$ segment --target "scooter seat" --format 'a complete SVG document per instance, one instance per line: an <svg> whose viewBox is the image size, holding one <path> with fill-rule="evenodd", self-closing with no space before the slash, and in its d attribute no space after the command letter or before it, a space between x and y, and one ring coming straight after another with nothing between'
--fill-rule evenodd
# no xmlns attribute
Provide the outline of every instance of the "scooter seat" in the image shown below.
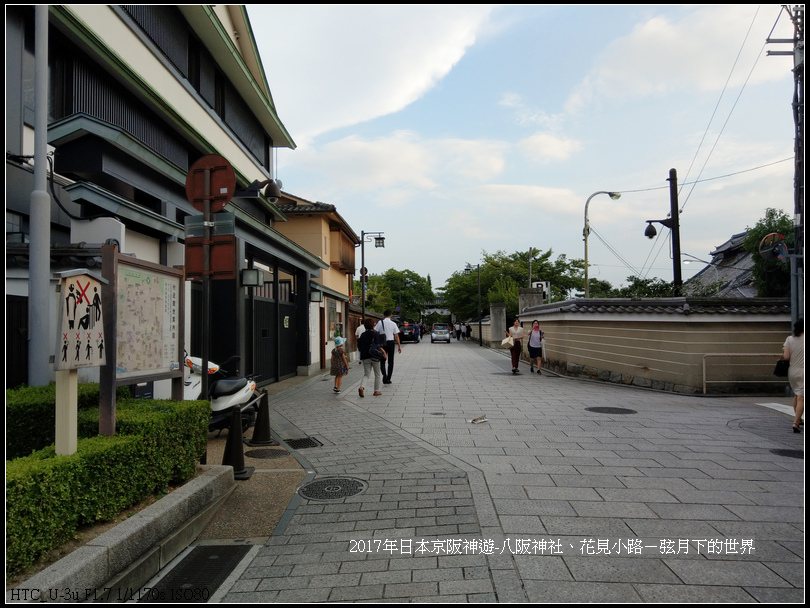
<svg viewBox="0 0 810 608"><path fill-rule="evenodd" d="M230 395L236 393L247 385L247 378L235 378L233 379L222 379L217 381L213 386L211 390L211 397L214 398Z"/></svg>

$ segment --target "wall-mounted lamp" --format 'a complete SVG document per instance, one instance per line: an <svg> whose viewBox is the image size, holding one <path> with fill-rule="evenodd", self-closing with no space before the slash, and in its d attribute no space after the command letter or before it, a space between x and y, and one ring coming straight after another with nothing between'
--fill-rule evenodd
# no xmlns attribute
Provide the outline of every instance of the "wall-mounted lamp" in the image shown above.
<svg viewBox="0 0 810 608"><path fill-rule="evenodd" d="M241 274L241 282L243 286L250 286L255 287L264 285L264 271L260 269L250 268L248 269L242 269Z"/></svg>
<svg viewBox="0 0 810 608"><path fill-rule="evenodd" d="M314 303L318 303L323 302L323 292L319 291L311 291L309 295L309 301Z"/></svg>

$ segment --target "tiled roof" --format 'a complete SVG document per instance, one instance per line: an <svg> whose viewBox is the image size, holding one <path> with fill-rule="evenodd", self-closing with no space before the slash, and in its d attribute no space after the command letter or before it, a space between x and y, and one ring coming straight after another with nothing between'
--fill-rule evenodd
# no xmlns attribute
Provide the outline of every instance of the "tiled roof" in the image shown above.
<svg viewBox="0 0 810 608"><path fill-rule="evenodd" d="M561 312L571 314L656 314L660 315L731 314L790 314L790 302L788 298L697 298L682 297L678 298L602 299L582 299L568 300L525 309L522 313L551 314Z"/></svg>
<svg viewBox="0 0 810 608"><path fill-rule="evenodd" d="M276 205L284 214L291 213L335 212L336 208L335 205L318 202L308 202L304 204L300 204L280 203Z"/></svg>

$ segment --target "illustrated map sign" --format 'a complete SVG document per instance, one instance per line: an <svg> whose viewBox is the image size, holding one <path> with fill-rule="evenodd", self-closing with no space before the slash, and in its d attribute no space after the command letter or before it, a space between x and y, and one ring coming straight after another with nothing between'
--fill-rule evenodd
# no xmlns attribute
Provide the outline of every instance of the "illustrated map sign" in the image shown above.
<svg viewBox="0 0 810 608"><path fill-rule="evenodd" d="M61 280L58 295L58 335L56 353L54 359L54 369L59 371L106 365L106 359L101 287L104 280L82 270L58 274Z"/></svg>
<svg viewBox="0 0 810 608"><path fill-rule="evenodd" d="M178 355L180 339L179 311L181 278L166 275L154 270L118 263L116 376L120 379L151 372L156 373L174 371L179 367Z"/></svg>

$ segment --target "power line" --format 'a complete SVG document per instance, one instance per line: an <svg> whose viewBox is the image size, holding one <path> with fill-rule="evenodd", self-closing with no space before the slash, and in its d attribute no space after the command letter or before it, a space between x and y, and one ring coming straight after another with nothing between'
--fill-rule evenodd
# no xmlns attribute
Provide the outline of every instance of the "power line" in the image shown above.
<svg viewBox="0 0 810 608"><path fill-rule="evenodd" d="M696 180L692 182L682 182L681 186L689 185L733 177L739 175L749 172L765 168L788 161L794 161L796 157L787 158L757 166L752 168L739 171L718 176ZM611 190L621 194L631 193L646 192L665 189L669 190L669 185L639 189L625 189Z"/></svg>

